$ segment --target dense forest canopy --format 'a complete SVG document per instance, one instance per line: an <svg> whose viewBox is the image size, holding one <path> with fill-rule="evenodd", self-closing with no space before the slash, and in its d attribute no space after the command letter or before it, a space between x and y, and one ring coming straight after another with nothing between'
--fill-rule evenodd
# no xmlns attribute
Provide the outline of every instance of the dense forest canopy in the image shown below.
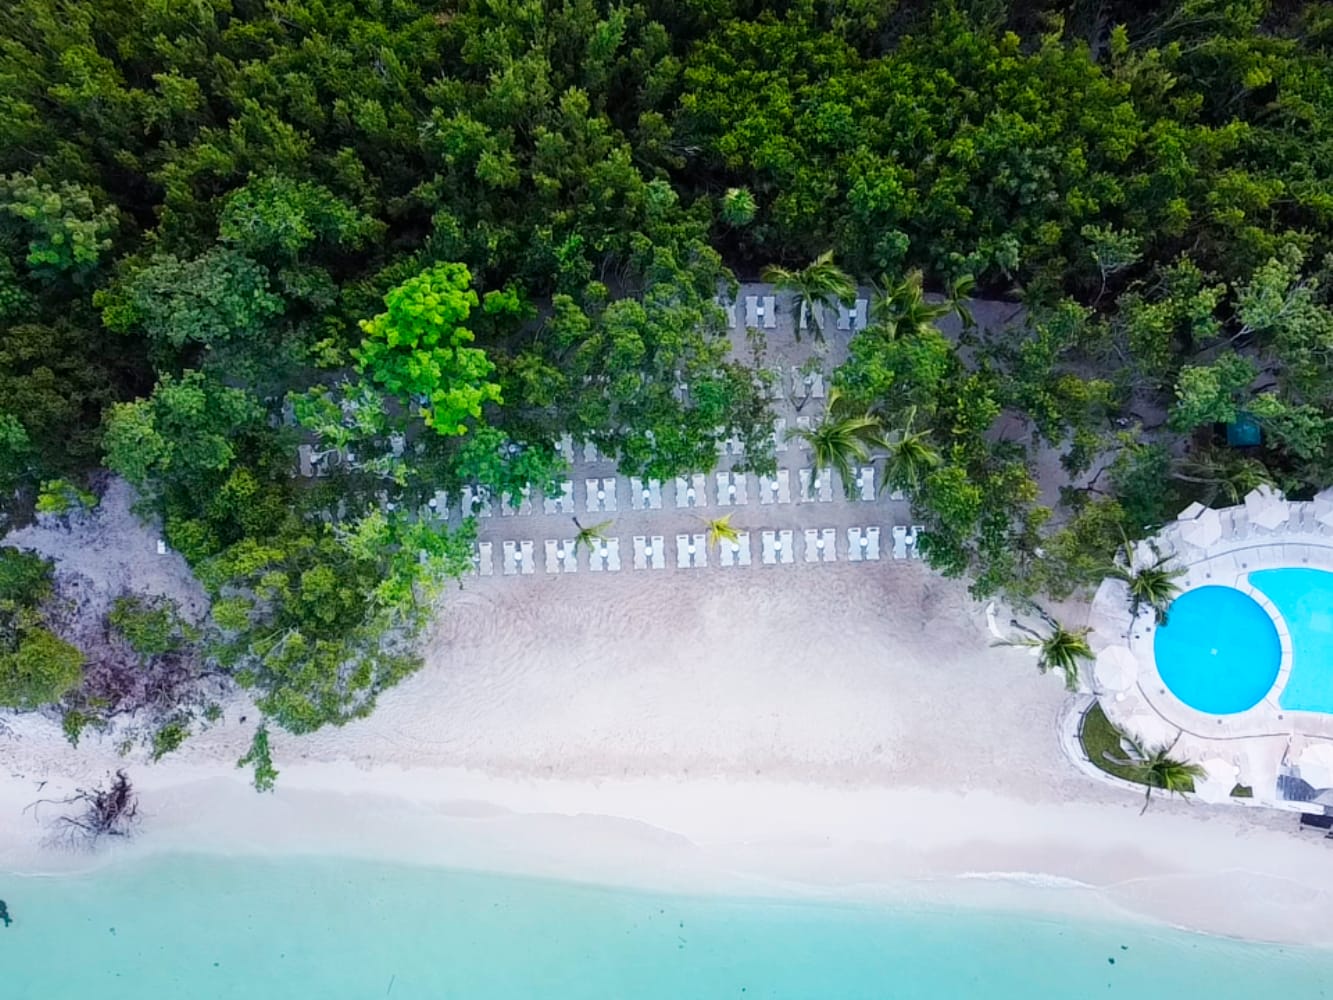
<svg viewBox="0 0 1333 1000"><path fill-rule="evenodd" d="M971 576L977 593L1064 594L1101 578L1114 550L1192 500L1230 499L1265 481L1301 496L1327 483L1333 466L1333 8L1265 0L1164 0L1160 3L841 0L0 0L0 502L9 521L78 509L103 467L134 483L211 594L211 618L191 640L204 660L253 690L265 715L297 732L353 717L415 665L411 638L441 583L468 566L473 526L450 530L418 514L434 491L476 485L511 493L559 474L558 435L592 441L627 473L663 476L711 466L721 439L744 439L752 469L771 468L771 418L760 360L729 351L717 292L776 265L792 287L808 287L817 257L883 290L834 381L845 404L895 427L893 469L929 529L922 545L938 570ZM82 723L108 706L80 691L76 654L15 591L1 605L0 698L13 705L59 702ZM965 290L1023 303L1027 325L1007 335L944 338L934 323ZM1067 475L1059 504L1041 503L1035 451L1057 451ZM299 443L335 466L327 479L292 477ZM1257 447L1227 448L1220 428L1247 418L1261 429ZM994 431L1005 420L1032 431L1026 438ZM50 671L21 673L45 655Z"/></svg>

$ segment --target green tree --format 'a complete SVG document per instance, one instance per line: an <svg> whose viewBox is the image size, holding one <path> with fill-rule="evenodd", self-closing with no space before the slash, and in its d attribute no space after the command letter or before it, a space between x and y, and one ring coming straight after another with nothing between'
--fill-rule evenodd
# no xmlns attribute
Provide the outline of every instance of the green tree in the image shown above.
<svg viewBox="0 0 1333 1000"><path fill-rule="evenodd" d="M6 216L18 222L20 230L28 240L27 265L34 273L44 277L65 274L76 276L92 271L112 245L112 238L118 227L118 214L114 207L97 208L91 195L85 187L66 181L56 186L39 182L31 176L15 174L7 178L0 178L0 220Z"/></svg>
<svg viewBox="0 0 1333 1000"><path fill-rule="evenodd" d="M0 705L21 710L31 710L57 702L81 681L84 656L76 647L61 639L45 628L34 625L20 630L16 648L8 652L0 652Z"/></svg>
<svg viewBox="0 0 1333 1000"><path fill-rule="evenodd" d="M115 405L108 412L104 442L107 466L128 480L147 496L158 496L164 488L178 488L204 497L220 480L220 476L233 462L246 435L261 427L264 413L260 404L244 390L224 386L198 372L187 371L178 379L164 374L149 398Z"/></svg>
<svg viewBox="0 0 1333 1000"><path fill-rule="evenodd" d="M461 264L438 264L390 291L383 299L388 311L360 324L366 336L355 355L359 369L403 401L420 401L420 411L427 425L443 436L462 436L468 432L468 420L480 421L484 403L501 401L500 385L488 380L496 368L482 350L465 346L473 341L473 334L462 325L478 302L467 267Z"/></svg>
<svg viewBox="0 0 1333 1000"><path fill-rule="evenodd" d="M155 257L142 266L131 269L114 288L95 293L93 302L102 308L103 321L110 330L124 333L141 328L152 341L178 349L192 342L215 347L231 341L262 340L270 322L284 310L283 300L270 291L268 274L264 268L237 251L217 247L196 258L185 261L169 253Z"/></svg>

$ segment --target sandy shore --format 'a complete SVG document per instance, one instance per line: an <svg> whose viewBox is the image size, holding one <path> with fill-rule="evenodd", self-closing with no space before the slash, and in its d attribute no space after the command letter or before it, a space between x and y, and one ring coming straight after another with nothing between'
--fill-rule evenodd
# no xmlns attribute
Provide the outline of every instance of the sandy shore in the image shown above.
<svg viewBox="0 0 1333 1000"><path fill-rule="evenodd" d="M1060 753L1055 724L1066 697L1056 678L1039 676L1023 651L990 648L983 615L959 584L938 579L916 564L771 567L746 574L702 573L479 581L448 598L423 671L386 695L372 718L306 738L276 738L279 790L256 796L235 767L256 718L239 707L175 757L155 766L129 762L143 796L142 836L108 855L183 848L237 852L331 852L689 890L954 897L977 885L1027 883L1022 898L1031 905L1093 905L1237 936L1333 945L1333 855L1325 841L1301 838L1290 815L1162 800L1140 818L1141 798L1083 777ZM37 797L56 797L122 763L109 745L70 750L47 723L7 717L0 739L0 870L33 871L85 866L96 860L43 847L52 807L23 811Z"/></svg>

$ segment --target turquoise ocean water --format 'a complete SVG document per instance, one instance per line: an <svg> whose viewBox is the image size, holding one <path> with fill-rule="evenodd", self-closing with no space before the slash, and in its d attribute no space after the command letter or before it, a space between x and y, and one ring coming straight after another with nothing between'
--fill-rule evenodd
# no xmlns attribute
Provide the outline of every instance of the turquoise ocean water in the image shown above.
<svg viewBox="0 0 1333 1000"><path fill-rule="evenodd" d="M414 998L710 1000L714 998L890 998L894 1000L1026 1000L1119 997L1152 1000L1333 997L1333 953L1240 943L1136 924L1105 924L966 909L698 898L331 858L271 859L169 856L118 864L88 875L37 878L0 875L0 897L7 900L14 924L0 930L0 996L8 1000L184 1000L292 998Z"/></svg>

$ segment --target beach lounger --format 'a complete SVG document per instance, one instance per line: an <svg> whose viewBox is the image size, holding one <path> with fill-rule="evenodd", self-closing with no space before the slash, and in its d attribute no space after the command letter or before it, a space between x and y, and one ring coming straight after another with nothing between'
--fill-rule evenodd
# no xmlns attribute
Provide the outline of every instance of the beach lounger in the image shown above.
<svg viewBox="0 0 1333 1000"><path fill-rule="evenodd" d="M493 560L493 549L491 541L477 543L476 550L473 557L474 569L478 576L487 577L493 576L494 565Z"/></svg>
<svg viewBox="0 0 1333 1000"><path fill-rule="evenodd" d="M896 525L892 527L893 540L892 557L895 559L903 559L908 558L908 545L907 540L908 530L906 526L900 525Z"/></svg>
<svg viewBox="0 0 1333 1000"><path fill-rule="evenodd" d="M838 315L836 324L837 330L844 332L858 332L867 326L868 300L858 298L851 307L842 304L838 305Z"/></svg>
<svg viewBox="0 0 1333 1000"><path fill-rule="evenodd" d="M561 457L567 464L572 465L575 459L574 452L574 446L571 434L566 433L561 435L556 446L558 452Z"/></svg>
<svg viewBox="0 0 1333 1000"><path fill-rule="evenodd" d="M703 473L694 473L688 477L680 476L676 477L676 506L680 508L705 506L707 502L705 479Z"/></svg>
<svg viewBox="0 0 1333 1000"><path fill-rule="evenodd" d="M793 398L798 399L812 398L819 399L825 398L825 390L823 376L820 372L803 373L799 366L791 366L792 392Z"/></svg>
<svg viewBox="0 0 1333 1000"><path fill-rule="evenodd" d="M833 500L832 475L828 470L817 474L811 468L802 468L799 472L799 479L800 485L799 498L801 502L829 502Z"/></svg>
<svg viewBox="0 0 1333 1000"><path fill-rule="evenodd" d="M691 568L693 553L689 550L692 543L689 535L685 534L676 534L676 565L678 569Z"/></svg>
<svg viewBox="0 0 1333 1000"><path fill-rule="evenodd" d="M875 496L874 475L875 471L873 466L863 466L858 469L856 485L856 491L861 501L874 502Z"/></svg>
<svg viewBox="0 0 1333 1000"><path fill-rule="evenodd" d="M822 537L818 529L806 528L803 533L804 539L804 563L819 563L821 555L819 547L819 543Z"/></svg>
<svg viewBox="0 0 1333 1000"><path fill-rule="evenodd" d="M606 562L606 569L611 572L618 572L621 568L619 546L619 538L611 538L604 541L604 554Z"/></svg>
<svg viewBox="0 0 1333 1000"><path fill-rule="evenodd" d="M544 513L548 515L573 513L573 482L565 479L560 485L560 493L554 496L544 497L543 502Z"/></svg>
<svg viewBox="0 0 1333 1000"><path fill-rule="evenodd" d="M604 540L597 540L592 543L588 551L590 572L601 572L606 568L606 564L608 551Z"/></svg>
<svg viewBox="0 0 1333 1000"><path fill-rule="evenodd" d="M764 530L761 535L761 557L763 565L771 565L777 562L776 533L772 530Z"/></svg>
<svg viewBox="0 0 1333 1000"><path fill-rule="evenodd" d="M763 476L759 477L760 503L765 505L775 503L781 504L790 502L790 495L789 470L784 468L777 470L773 477Z"/></svg>
<svg viewBox="0 0 1333 1000"><path fill-rule="evenodd" d="M635 570L652 569L662 569L665 565L664 555L665 545L661 536L654 536L650 538L643 536L633 536L633 565Z"/></svg>
<svg viewBox="0 0 1333 1000"><path fill-rule="evenodd" d="M719 560L722 567L743 566L749 566L751 562L751 555L750 536L748 532L739 532L734 542L722 540L719 545Z"/></svg>
<svg viewBox="0 0 1333 1000"><path fill-rule="evenodd" d="M533 507L531 500L531 488L525 485L519 495L517 504L511 493L505 491L502 495L501 516L532 515Z"/></svg>
<svg viewBox="0 0 1333 1000"><path fill-rule="evenodd" d="M633 510L652 510L661 509L662 504L661 489L661 481L656 479L642 480L637 477L631 477L630 482L631 502Z"/></svg>
<svg viewBox="0 0 1333 1000"><path fill-rule="evenodd" d="M314 476L314 469L313 460L314 450L312 446L308 444L303 444L298 446L298 465L300 477L310 478Z"/></svg>
<svg viewBox="0 0 1333 1000"><path fill-rule="evenodd" d="M465 518L469 516L486 517L493 516L490 493L485 487L475 486L464 486L462 492L462 514Z"/></svg>
<svg viewBox="0 0 1333 1000"><path fill-rule="evenodd" d="M867 527L864 532L863 538L867 543L865 547L865 559L875 561L880 560L880 548L879 544L880 536L880 531L879 527Z"/></svg>
<svg viewBox="0 0 1333 1000"><path fill-rule="evenodd" d="M586 492L586 507L588 512L613 512L617 511L616 486L616 480L613 476L600 479L589 479L585 480Z"/></svg>
<svg viewBox="0 0 1333 1000"><path fill-rule="evenodd" d="M924 530L924 526L918 525L914 525L909 528L906 539L908 548L909 558L921 559L922 555L919 546L920 537Z"/></svg>
<svg viewBox="0 0 1333 1000"><path fill-rule="evenodd" d="M795 549L792 530L785 529L778 532L778 536L775 545L779 562L789 564L794 562L794 553Z"/></svg>
<svg viewBox="0 0 1333 1000"><path fill-rule="evenodd" d="M594 443L590 442L582 442L582 456L585 463L591 464L601 461L603 457Z"/></svg>
<svg viewBox="0 0 1333 1000"><path fill-rule="evenodd" d="M505 576L516 575L519 571L519 561L520 557L519 550L513 540L505 540L503 543L503 572Z"/></svg>
<svg viewBox="0 0 1333 1000"><path fill-rule="evenodd" d="M848 527L846 531L848 542L847 560L853 562L859 562L865 559L865 549L869 542L863 538L861 527Z"/></svg>
<svg viewBox="0 0 1333 1000"><path fill-rule="evenodd" d="M775 295L746 295L745 300L745 315L746 327L770 330L776 328L776 306Z"/></svg>
<svg viewBox="0 0 1333 1000"><path fill-rule="evenodd" d="M775 451L786 451L790 444L787 434L787 421L783 418L777 418L774 422L773 442Z"/></svg>
<svg viewBox="0 0 1333 1000"><path fill-rule="evenodd" d="M726 316L727 329L733 330L737 329L738 314L737 301L720 295L717 299L717 303L723 310Z"/></svg>

